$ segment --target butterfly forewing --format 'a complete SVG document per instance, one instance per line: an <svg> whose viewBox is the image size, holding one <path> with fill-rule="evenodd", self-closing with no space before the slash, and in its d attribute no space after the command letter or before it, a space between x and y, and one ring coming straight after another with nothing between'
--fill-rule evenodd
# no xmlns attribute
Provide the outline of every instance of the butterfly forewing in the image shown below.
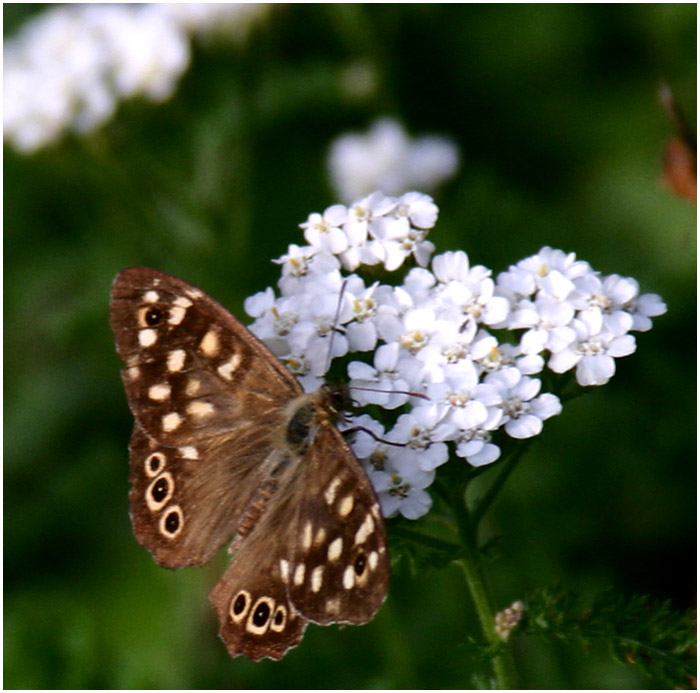
<svg viewBox="0 0 700 693"><path fill-rule="evenodd" d="M123 379L131 409L141 428L151 437L165 445L179 446L228 433L232 427L243 421L279 423L282 406L302 390L289 372L258 340L225 309L201 291L173 277L143 268L131 268L120 273L112 286L111 321L118 352L125 363Z"/></svg>
<svg viewBox="0 0 700 693"><path fill-rule="evenodd" d="M264 657L279 659L301 639L307 621L363 623L371 619L386 595L389 573L384 526L373 490L359 463L332 422L339 412L332 387L307 396L284 365L223 307L200 290L176 278L144 267L121 271L113 285L110 317L118 353L125 363L123 379L130 407L136 420L130 447L130 509L135 535L161 565L172 568L203 563L235 534L232 562L210 596L220 618L220 634L232 656L240 653L256 661Z"/></svg>

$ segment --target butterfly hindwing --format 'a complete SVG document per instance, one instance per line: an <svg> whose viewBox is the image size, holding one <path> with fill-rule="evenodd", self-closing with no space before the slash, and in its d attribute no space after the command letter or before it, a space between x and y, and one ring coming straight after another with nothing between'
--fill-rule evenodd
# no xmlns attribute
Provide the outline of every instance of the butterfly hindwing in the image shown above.
<svg viewBox="0 0 700 693"><path fill-rule="evenodd" d="M210 445L201 456L195 446L167 447L150 438L136 425L133 432L130 447L130 514L134 533L139 543L152 553L156 562L165 567L174 568L204 563L235 534L249 501L261 484L265 469L258 460L270 453L269 441L255 440L244 432L236 439L223 441L219 447Z"/></svg>
<svg viewBox="0 0 700 693"><path fill-rule="evenodd" d="M290 484L298 460L286 458L289 452L273 451L269 465L282 470L279 476L270 480L259 495L263 502L272 496L276 497L274 512L262 512L248 534L234 542L232 561L210 596L219 618L220 626L219 634L232 657L241 653L255 662L264 657L279 659L301 640L307 621L290 602L288 593L290 549L296 533L298 499L294 486ZM252 502L250 510L255 513L257 502ZM283 488L289 492L276 496Z"/></svg>

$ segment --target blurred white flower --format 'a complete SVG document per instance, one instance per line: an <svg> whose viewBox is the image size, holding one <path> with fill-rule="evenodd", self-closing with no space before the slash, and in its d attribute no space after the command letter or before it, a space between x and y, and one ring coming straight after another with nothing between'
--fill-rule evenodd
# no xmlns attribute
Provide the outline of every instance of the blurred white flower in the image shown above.
<svg viewBox="0 0 700 693"><path fill-rule="evenodd" d="M252 27L265 14L274 7L274 3L223 3L164 3L160 5L164 13L169 14L174 21L186 32L200 37L217 36L229 40L242 41L247 37Z"/></svg>
<svg viewBox="0 0 700 693"><path fill-rule="evenodd" d="M247 30L253 17L261 14L268 5L191 3L177 4L146 4L64 5L49 9L28 21L17 35L3 44L4 82L3 114L4 136L19 152L30 153L59 140L67 132L90 133L111 119L121 100L141 96L151 101L163 101L172 95L191 58L188 33L221 32L225 26L231 32Z"/></svg>
<svg viewBox="0 0 700 693"><path fill-rule="evenodd" d="M459 165L459 150L451 139L440 136L427 136L411 139L397 120L385 118L375 122L366 134L352 133L341 135L331 144L328 159L330 177L338 197L345 202L364 196L375 190L379 190L389 195L399 195L403 190L418 189L430 192L455 174Z"/></svg>

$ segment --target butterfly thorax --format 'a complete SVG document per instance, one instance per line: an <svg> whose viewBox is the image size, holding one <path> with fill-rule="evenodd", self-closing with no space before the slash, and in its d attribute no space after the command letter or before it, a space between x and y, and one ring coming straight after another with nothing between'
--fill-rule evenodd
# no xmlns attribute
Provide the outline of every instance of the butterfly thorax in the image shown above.
<svg viewBox="0 0 700 693"><path fill-rule="evenodd" d="M291 401L287 407L287 422L285 430L285 442L301 455L315 439L321 427L334 425L349 406L350 402L347 386L343 384L334 384L324 383L318 391L314 393L301 395Z"/></svg>

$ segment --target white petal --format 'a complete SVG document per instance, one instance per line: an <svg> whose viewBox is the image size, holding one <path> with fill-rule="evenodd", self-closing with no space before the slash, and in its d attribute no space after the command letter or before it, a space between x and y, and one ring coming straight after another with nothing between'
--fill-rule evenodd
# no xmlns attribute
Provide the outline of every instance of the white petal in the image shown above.
<svg viewBox="0 0 700 693"><path fill-rule="evenodd" d="M375 368L370 365L363 362L355 361L349 363L347 368L348 376L351 380L356 380L375 381L377 378L377 372Z"/></svg>
<svg viewBox="0 0 700 693"><path fill-rule="evenodd" d="M577 382L581 385L585 386L606 384L615 372L615 363L612 357L605 355L600 355L596 356L584 356L577 365L576 374Z"/></svg>
<svg viewBox="0 0 700 693"><path fill-rule="evenodd" d="M623 357L632 354L636 349L636 341L633 335L626 335L614 338L608 346L607 352L610 356L617 357Z"/></svg>
<svg viewBox="0 0 700 693"><path fill-rule="evenodd" d="M561 402L557 396L551 393L544 393L532 402L532 413L542 420L545 420L553 416L560 414L562 410Z"/></svg>
<svg viewBox="0 0 700 693"><path fill-rule="evenodd" d="M482 466L493 462L500 457L501 449L497 446L487 442L478 453L466 455L467 462L473 466Z"/></svg>
<svg viewBox="0 0 700 693"><path fill-rule="evenodd" d="M524 439L532 437L539 434L543 427L542 421L538 417L531 415L527 415L508 421L505 426L506 432L512 437L518 439Z"/></svg>
<svg viewBox="0 0 700 693"><path fill-rule="evenodd" d="M375 348L377 340L377 330L374 324L370 319L361 323L353 322L347 326L346 333L348 340L350 351L370 351Z"/></svg>
<svg viewBox="0 0 700 693"><path fill-rule="evenodd" d="M565 300L570 293L575 289L574 284L557 270L552 270L546 276L542 278L540 285L549 295L560 300Z"/></svg>
<svg viewBox="0 0 700 693"><path fill-rule="evenodd" d="M547 363L548 367L555 373L563 373L571 369L578 363L581 358L582 357L571 349L568 348L551 355Z"/></svg>
<svg viewBox="0 0 700 693"><path fill-rule="evenodd" d="M374 362L375 368L380 371L395 371L398 362L399 350L400 348L398 342L393 342L393 343L382 345L375 351Z"/></svg>

